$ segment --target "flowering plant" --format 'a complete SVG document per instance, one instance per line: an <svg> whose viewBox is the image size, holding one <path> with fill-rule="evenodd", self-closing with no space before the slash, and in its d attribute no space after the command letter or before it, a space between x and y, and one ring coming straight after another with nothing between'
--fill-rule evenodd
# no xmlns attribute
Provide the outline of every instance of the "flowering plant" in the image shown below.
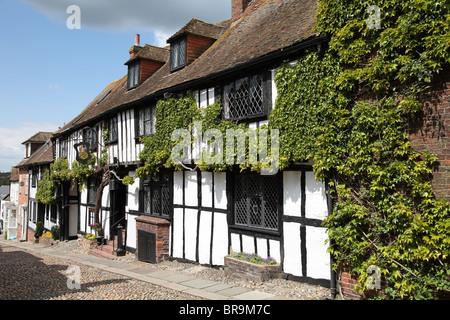
<svg viewBox="0 0 450 320"><path fill-rule="evenodd" d="M254 253L250 254L248 253L238 252L240 253L235 253L231 255L234 258L241 260L246 261L257 264L268 265L273 265L277 264L277 263L275 259L271 257L263 258L260 256Z"/></svg>
<svg viewBox="0 0 450 320"><path fill-rule="evenodd" d="M45 233L40 237L47 239L51 239L52 237L52 233L49 231Z"/></svg>
<svg viewBox="0 0 450 320"><path fill-rule="evenodd" d="M88 234L90 233L87 234L83 237L89 240L95 240L96 237L95 234Z"/></svg>

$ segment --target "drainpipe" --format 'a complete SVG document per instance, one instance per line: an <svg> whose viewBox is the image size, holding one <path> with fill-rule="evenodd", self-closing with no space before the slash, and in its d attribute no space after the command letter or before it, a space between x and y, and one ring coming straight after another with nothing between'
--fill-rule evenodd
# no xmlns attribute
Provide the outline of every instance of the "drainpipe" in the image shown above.
<svg viewBox="0 0 450 320"><path fill-rule="evenodd" d="M337 283L336 279L337 277L336 273L333 268L333 262L334 264L333 258L331 252L330 254L330 271L331 275L330 284L330 288L331 300L334 300L336 296L337 290ZM332 199L330 193L330 188L328 179L326 179L325 183L327 200L328 214L329 217L332 214L333 210L333 204Z"/></svg>

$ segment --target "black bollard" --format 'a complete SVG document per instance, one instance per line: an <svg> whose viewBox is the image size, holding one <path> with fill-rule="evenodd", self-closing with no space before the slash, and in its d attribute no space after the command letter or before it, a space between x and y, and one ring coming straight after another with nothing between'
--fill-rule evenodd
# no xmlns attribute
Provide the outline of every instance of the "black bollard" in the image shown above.
<svg viewBox="0 0 450 320"><path fill-rule="evenodd" d="M123 232L123 227L119 224L117 228L118 236L118 242L116 252L117 256L121 256L125 255L126 252L123 247L123 236L122 238Z"/></svg>

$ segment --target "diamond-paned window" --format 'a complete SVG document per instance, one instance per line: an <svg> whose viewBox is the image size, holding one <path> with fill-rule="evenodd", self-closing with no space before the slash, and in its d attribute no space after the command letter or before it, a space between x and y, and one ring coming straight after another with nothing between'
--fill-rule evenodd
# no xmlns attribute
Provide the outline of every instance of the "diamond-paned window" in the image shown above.
<svg viewBox="0 0 450 320"><path fill-rule="evenodd" d="M171 63L171 71L174 71L183 67L186 65L187 57L187 38L183 38L179 40L178 41L171 44L171 51L170 55Z"/></svg>
<svg viewBox="0 0 450 320"><path fill-rule="evenodd" d="M258 228L275 231L279 229L278 196L278 175L265 176L253 174L235 174L235 190L234 219L235 225L241 226Z"/></svg>
<svg viewBox="0 0 450 320"><path fill-rule="evenodd" d="M172 205L171 192L170 194L171 186L171 171L165 171L152 174L144 180L143 191L143 211L147 214L155 216L164 217L170 217Z"/></svg>
<svg viewBox="0 0 450 320"><path fill-rule="evenodd" d="M252 117L258 117L267 115L267 107L269 103L270 91L262 74L258 74L253 76L244 78L231 82L224 86L223 91L224 112L224 116L226 120L242 119Z"/></svg>

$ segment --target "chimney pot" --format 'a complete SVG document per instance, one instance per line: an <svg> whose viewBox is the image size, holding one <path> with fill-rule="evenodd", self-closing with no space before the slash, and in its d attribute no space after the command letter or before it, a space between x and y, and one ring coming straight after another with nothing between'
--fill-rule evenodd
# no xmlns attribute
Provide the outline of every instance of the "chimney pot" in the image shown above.
<svg viewBox="0 0 450 320"><path fill-rule="evenodd" d="M140 34L136 34L135 37L135 46L140 46Z"/></svg>

